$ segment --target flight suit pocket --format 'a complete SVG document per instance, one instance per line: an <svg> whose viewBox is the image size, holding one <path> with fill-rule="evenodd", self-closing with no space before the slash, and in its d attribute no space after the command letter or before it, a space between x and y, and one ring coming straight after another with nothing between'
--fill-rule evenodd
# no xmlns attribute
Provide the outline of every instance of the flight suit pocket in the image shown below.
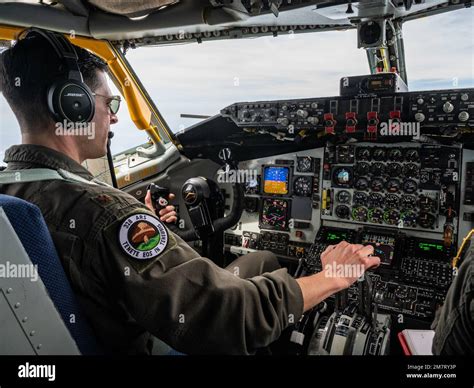
<svg viewBox="0 0 474 388"><path fill-rule="evenodd" d="M81 239L75 235L68 233L59 231L55 231L51 233L58 255L68 278L74 286L83 289L80 270L79 269L82 265L84 247Z"/></svg>

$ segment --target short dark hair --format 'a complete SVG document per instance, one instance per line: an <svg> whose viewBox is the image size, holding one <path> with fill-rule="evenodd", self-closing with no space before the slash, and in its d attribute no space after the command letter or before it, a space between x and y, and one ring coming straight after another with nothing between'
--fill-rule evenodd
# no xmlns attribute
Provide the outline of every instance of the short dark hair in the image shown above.
<svg viewBox="0 0 474 388"><path fill-rule="evenodd" d="M33 35L19 41L12 47L0 54L0 89L19 121L21 126L36 126L45 125L50 122L53 118L48 109L46 96L48 87L59 77L64 76L64 64L44 37ZM98 71L107 71L107 64L98 57L84 49L74 46L78 56L78 64L85 83L94 91L99 85Z"/></svg>

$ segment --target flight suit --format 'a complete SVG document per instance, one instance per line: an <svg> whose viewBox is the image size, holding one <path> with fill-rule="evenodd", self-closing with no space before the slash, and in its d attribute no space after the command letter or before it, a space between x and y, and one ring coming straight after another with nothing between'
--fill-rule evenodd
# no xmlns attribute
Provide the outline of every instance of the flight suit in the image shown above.
<svg viewBox="0 0 474 388"><path fill-rule="evenodd" d="M187 354L250 354L276 340L284 328L300 319L303 311L303 300L300 287L284 268L245 279L255 270L264 271L277 268L274 256L268 252L256 253L235 264L230 270L221 269L208 259L202 257L178 236L174 234L144 205L133 197L119 190L103 185L55 180L34 182L0 185L0 193L15 196L37 205L41 210L49 229L66 273L94 332L104 348L113 353L147 354L151 352L151 337L156 336L177 350ZM79 164L64 154L45 147L33 145L12 146L5 154L5 161L8 165L7 171L36 168L63 169L91 182L94 177Z"/></svg>
<svg viewBox="0 0 474 388"><path fill-rule="evenodd" d="M438 312L432 327L435 331L435 336L433 342L433 353L437 355L474 355L474 250L471 248L471 252L467 254L466 258L459 268L458 273L449 289L443 306Z"/></svg>

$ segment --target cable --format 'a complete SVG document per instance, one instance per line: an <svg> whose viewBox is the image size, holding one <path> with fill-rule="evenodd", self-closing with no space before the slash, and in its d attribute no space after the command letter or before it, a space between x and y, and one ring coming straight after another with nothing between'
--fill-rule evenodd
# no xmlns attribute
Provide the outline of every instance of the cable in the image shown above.
<svg viewBox="0 0 474 388"><path fill-rule="evenodd" d="M470 241L471 238L474 234L474 229L472 229L463 240L463 241L458 251L456 256L453 258L452 263L452 267L454 268L458 268L458 262L468 241Z"/></svg>

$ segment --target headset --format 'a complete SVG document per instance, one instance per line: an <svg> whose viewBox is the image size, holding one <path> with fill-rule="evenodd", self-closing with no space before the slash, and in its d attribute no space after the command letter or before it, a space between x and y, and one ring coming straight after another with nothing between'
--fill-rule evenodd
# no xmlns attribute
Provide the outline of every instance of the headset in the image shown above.
<svg viewBox="0 0 474 388"><path fill-rule="evenodd" d="M91 121L95 112L95 99L91 90L83 81L83 77L79 69L77 53L73 45L62 34L43 30L36 28L28 28L22 36L22 39L38 36L43 38L49 42L64 65L63 76L48 87L47 94L47 103L49 110L56 120L61 122L65 121L71 123L86 123Z"/></svg>

